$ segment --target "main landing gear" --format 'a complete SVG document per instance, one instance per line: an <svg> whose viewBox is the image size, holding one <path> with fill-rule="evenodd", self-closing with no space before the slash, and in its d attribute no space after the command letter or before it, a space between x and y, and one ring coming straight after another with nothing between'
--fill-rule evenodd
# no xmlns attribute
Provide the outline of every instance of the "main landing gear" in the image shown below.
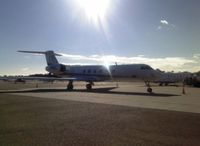
<svg viewBox="0 0 200 146"><path fill-rule="evenodd" d="M92 82L88 82L90 83L86 84L86 88L87 90L91 90L93 85L95 84Z"/></svg>
<svg viewBox="0 0 200 146"><path fill-rule="evenodd" d="M74 87L73 86L73 81L69 81L68 86L67 84L67 89L68 91L72 91ZM92 82L88 82L90 83L86 84L86 89L89 90L87 91L92 90L92 86L95 84Z"/></svg>
<svg viewBox="0 0 200 146"><path fill-rule="evenodd" d="M153 91L150 85L150 82L145 82L145 83L147 87L147 91L148 93L152 93Z"/></svg>
<svg viewBox="0 0 200 146"><path fill-rule="evenodd" d="M68 85L67 86L67 90L72 91L73 89L73 81L69 81Z"/></svg>

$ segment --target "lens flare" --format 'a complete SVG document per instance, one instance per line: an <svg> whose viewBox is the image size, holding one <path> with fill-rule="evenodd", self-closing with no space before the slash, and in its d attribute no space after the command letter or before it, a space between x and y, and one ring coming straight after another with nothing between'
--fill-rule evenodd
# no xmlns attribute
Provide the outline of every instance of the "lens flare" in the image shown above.
<svg viewBox="0 0 200 146"><path fill-rule="evenodd" d="M104 21L106 14L110 5L110 0L76 0L77 5L82 9L86 16L88 20L95 23L96 24L100 22Z"/></svg>

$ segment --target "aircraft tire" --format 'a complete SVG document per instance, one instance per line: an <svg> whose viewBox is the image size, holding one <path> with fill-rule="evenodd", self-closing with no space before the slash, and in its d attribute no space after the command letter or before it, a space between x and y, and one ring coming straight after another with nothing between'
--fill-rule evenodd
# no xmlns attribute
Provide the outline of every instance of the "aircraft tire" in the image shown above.
<svg viewBox="0 0 200 146"><path fill-rule="evenodd" d="M73 85L68 85L67 88L67 90L72 91L73 89Z"/></svg>
<svg viewBox="0 0 200 146"><path fill-rule="evenodd" d="M87 90L91 90L92 88L92 84L87 84L86 87Z"/></svg>
<svg viewBox="0 0 200 146"><path fill-rule="evenodd" d="M152 93L153 89L152 91L152 88L147 88L147 92L150 93Z"/></svg>

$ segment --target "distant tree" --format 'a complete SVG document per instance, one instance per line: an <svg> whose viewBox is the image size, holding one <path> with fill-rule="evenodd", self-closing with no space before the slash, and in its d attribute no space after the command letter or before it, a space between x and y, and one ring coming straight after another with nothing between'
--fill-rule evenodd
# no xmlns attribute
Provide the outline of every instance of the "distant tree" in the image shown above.
<svg viewBox="0 0 200 146"><path fill-rule="evenodd" d="M200 71L199 71L195 74L198 76L200 76Z"/></svg>

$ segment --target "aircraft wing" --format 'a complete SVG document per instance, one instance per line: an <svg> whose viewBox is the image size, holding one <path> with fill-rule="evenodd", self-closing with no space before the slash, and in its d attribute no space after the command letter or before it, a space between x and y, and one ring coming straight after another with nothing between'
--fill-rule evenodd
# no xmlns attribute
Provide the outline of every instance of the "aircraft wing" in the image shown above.
<svg viewBox="0 0 200 146"><path fill-rule="evenodd" d="M105 81L109 79L105 77L91 76L74 76L74 77L76 81L81 81L92 82L96 82Z"/></svg>
<svg viewBox="0 0 200 146"><path fill-rule="evenodd" d="M19 79L26 80L30 80L31 82L31 80L46 81L63 81L76 80L76 78L72 78L60 77L1 77L0 80L15 80Z"/></svg>
<svg viewBox="0 0 200 146"><path fill-rule="evenodd" d="M34 80L43 81L71 81L69 80L74 81L80 81L93 82L104 81L105 79L93 76L83 77L85 76L66 77L30 77L28 76L22 77L18 76L20 77L0 77L0 80L15 80L20 79L25 81L30 80L30 81Z"/></svg>

